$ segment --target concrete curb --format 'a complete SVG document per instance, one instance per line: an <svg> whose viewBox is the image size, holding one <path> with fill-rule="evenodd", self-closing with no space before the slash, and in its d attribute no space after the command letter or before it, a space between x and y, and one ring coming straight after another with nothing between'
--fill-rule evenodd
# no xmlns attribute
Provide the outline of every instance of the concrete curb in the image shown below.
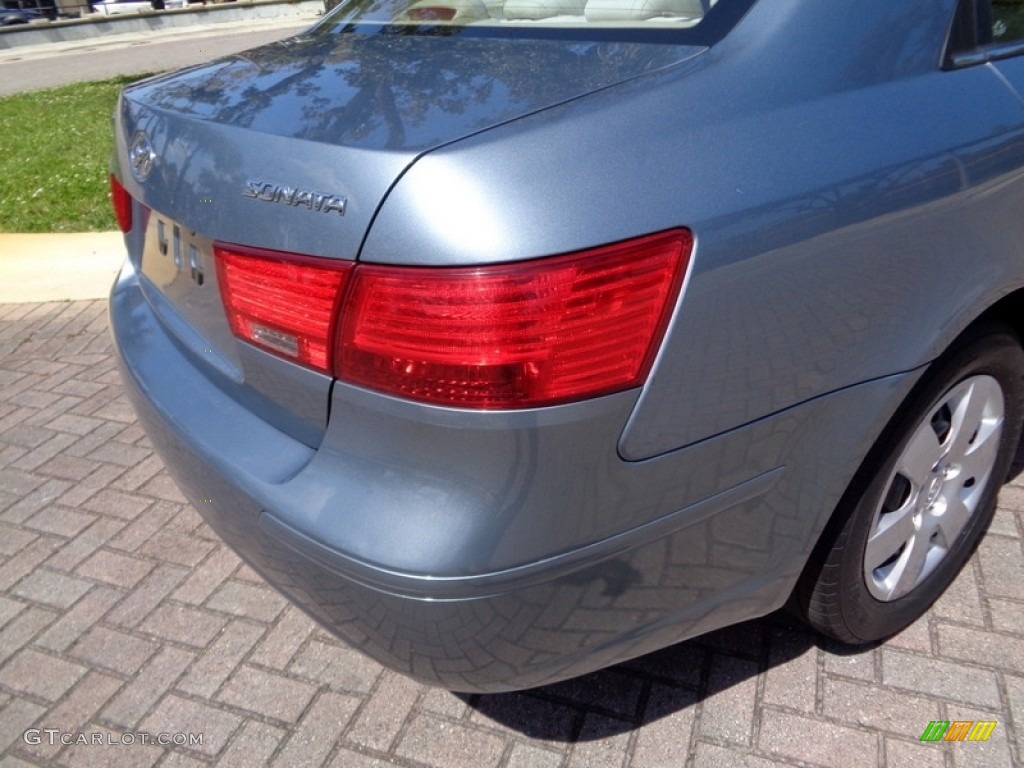
<svg viewBox="0 0 1024 768"><path fill-rule="evenodd" d="M0 51L24 47L89 40L114 35L158 32L202 25L214 25L251 20L296 17L307 18L322 14L324 7L324 0L238 0L229 4L190 7L164 11L155 11L109 17L97 16L74 20L35 23L31 25L0 29Z"/></svg>
<svg viewBox="0 0 1024 768"><path fill-rule="evenodd" d="M30 303L73 300L106 299L125 254L124 240L120 232L95 233L45 234L0 234L0 304Z"/></svg>

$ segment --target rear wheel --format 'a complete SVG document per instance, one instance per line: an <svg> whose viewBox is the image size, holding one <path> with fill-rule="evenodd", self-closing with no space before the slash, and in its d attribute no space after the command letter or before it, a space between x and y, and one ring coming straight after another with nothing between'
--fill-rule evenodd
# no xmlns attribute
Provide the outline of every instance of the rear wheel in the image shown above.
<svg viewBox="0 0 1024 768"><path fill-rule="evenodd" d="M970 555L993 516L998 492L1006 477L1020 439L1024 405L1024 352L1015 336L1002 325L988 325L968 335L930 368L875 446L858 473L801 580L795 597L798 609L815 629L847 643L872 642L896 633L920 617L953 580Z"/></svg>

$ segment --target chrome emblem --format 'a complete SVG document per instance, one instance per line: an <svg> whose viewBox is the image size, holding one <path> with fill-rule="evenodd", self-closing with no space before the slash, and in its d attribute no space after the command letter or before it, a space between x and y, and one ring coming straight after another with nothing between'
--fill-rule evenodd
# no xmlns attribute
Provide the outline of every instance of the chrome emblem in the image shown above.
<svg viewBox="0 0 1024 768"><path fill-rule="evenodd" d="M129 163L133 177L140 183L144 182L151 174L156 160L156 154L146 135L143 131L137 131L133 137L129 150Z"/></svg>
<svg viewBox="0 0 1024 768"><path fill-rule="evenodd" d="M159 253L165 257L172 253L174 265L179 274L183 274L187 263L191 280L201 287L205 281L203 257L198 247L190 242L186 242L178 225L173 225L170 229L173 238L169 242L168 231L168 226L163 220L157 219L157 241ZM184 246L187 246L187 261L186 257L186 250Z"/></svg>
<svg viewBox="0 0 1024 768"><path fill-rule="evenodd" d="M244 197L267 202L280 203L295 207L301 206L311 211L326 213L334 212L341 216L345 215L347 204L347 198L340 195L293 187L265 181L251 179L246 181L246 185L241 192Z"/></svg>

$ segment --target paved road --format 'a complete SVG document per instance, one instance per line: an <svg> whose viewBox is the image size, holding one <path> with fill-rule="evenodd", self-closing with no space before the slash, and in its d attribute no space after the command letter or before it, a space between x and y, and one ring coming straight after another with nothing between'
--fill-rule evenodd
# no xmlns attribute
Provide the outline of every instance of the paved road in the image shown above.
<svg viewBox="0 0 1024 768"><path fill-rule="evenodd" d="M887 643L853 655L818 641L782 615L746 623L584 678L519 694L465 697L425 687L384 670L315 627L224 547L177 490L140 428L118 381L102 301L0 305L0 760L4 765L127 766L298 766L440 768L518 768L629 766L865 766L1008 766L1019 764L1024 726L1024 476L1004 489L994 527L955 585L924 619ZM987 743L921 744L920 737L931 720L998 720ZM202 744L142 744L140 734L202 734Z"/></svg>
<svg viewBox="0 0 1024 768"><path fill-rule="evenodd" d="M169 30L165 32L123 35L72 42L14 48L0 53L0 96L80 82L105 79L121 75L147 73L181 68L271 42L302 31L315 21L315 17L300 20L285 18Z"/></svg>

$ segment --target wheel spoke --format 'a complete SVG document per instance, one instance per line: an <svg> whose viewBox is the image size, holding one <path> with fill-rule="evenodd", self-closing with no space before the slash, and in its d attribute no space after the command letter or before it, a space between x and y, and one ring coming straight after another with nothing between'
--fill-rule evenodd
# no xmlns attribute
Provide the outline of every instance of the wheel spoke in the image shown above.
<svg viewBox="0 0 1024 768"><path fill-rule="evenodd" d="M896 579L887 581L892 585L890 599L895 599L907 593L917 585L928 554L929 546L928 536L918 534L908 545L908 549L897 563L892 575Z"/></svg>
<svg viewBox="0 0 1024 768"><path fill-rule="evenodd" d="M900 550L915 534L913 519L914 506L911 498L911 502L894 511L884 514L879 522L885 522L884 527L878 525L868 540L865 553L865 564L868 570L875 570Z"/></svg>
<svg viewBox="0 0 1024 768"><path fill-rule="evenodd" d="M958 479L958 487L964 487L968 482L980 488L985 484L991 471L998 452L1001 433L1001 419L999 424L992 428L988 425L984 425L969 453L965 455L961 461Z"/></svg>
<svg viewBox="0 0 1024 768"><path fill-rule="evenodd" d="M899 458L896 467L897 471L905 476L911 483L915 489L919 489L942 455L942 447L937 436L927 421L919 426Z"/></svg>
<svg viewBox="0 0 1024 768"><path fill-rule="evenodd" d="M951 433L947 455L951 461L962 461L977 445L977 440L982 440L991 434L994 421L998 425L1001 421L1001 397L997 386L983 379L970 383L955 404L951 402L952 409ZM999 412L993 416L991 412L997 401L999 405Z"/></svg>
<svg viewBox="0 0 1024 768"><path fill-rule="evenodd" d="M945 548L951 548L970 519L973 509L967 506L959 493L953 493L947 500L945 511L935 522L935 528L941 531L944 541Z"/></svg>

